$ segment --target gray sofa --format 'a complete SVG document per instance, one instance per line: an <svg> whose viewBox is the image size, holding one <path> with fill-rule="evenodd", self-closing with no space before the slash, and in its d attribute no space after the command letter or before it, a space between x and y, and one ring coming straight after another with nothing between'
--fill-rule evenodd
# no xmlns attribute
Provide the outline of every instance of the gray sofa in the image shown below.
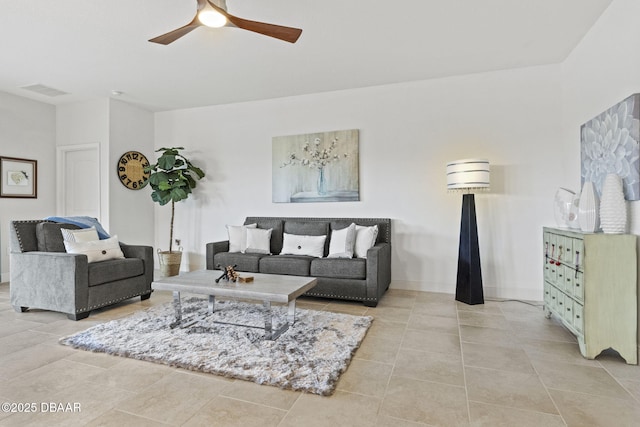
<svg viewBox="0 0 640 427"><path fill-rule="evenodd" d="M115 259L89 263L86 255L66 253L60 228L79 229L76 225L56 223L44 220L10 221L10 301L16 311L23 312L30 308L43 309L66 313L69 319L76 320L88 317L92 310L138 296L143 300L150 297L153 278L153 248L149 246L136 246L119 243L126 259Z"/></svg>
<svg viewBox="0 0 640 427"><path fill-rule="evenodd" d="M229 252L229 241L212 242L206 245L206 268L212 270L236 264L236 271L317 277L317 285L305 294L309 296L360 301L370 307L375 307L391 283L391 219L357 218L308 218L286 217L247 217L243 224L257 224L258 228L273 229L270 244L270 254ZM348 226L352 223L364 226L378 225L378 233L375 245L367 253L367 258L326 258L329 249L331 230L338 230ZM327 235L323 257L319 258L302 255L279 255L283 245L283 233L302 235Z"/></svg>

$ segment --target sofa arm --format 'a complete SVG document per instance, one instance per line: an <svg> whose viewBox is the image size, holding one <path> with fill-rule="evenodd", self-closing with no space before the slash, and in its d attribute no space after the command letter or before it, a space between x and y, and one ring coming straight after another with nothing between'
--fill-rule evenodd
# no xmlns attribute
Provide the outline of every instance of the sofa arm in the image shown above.
<svg viewBox="0 0 640 427"><path fill-rule="evenodd" d="M138 258L143 260L144 266L144 270L146 278L148 283L149 289L151 288L151 282L153 281L154 273L154 252L152 246L136 245L130 245L120 242L120 246L124 254L125 258Z"/></svg>
<svg viewBox="0 0 640 427"><path fill-rule="evenodd" d="M229 240L225 241L213 242L206 244L206 269L210 270L214 270L217 268L214 264L214 258L215 254L223 252L229 252Z"/></svg>
<svg viewBox="0 0 640 427"><path fill-rule="evenodd" d="M365 304L369 306L376 306L379 299L389 287L391 280L391 245L388 243L379 243L368 250L367 255L366 269L367 273L366 288L366 299Z"/></svg>
<svg viewBox="0 0 640 427"><path fill-rule="evenodd" d="M26 307L31 307L56 311L73 314L88 310L88 260L86 255L57 252L44 252L32 251L22 253L14 252L10 253L10 293L11 303L15 308Z"/></svg>

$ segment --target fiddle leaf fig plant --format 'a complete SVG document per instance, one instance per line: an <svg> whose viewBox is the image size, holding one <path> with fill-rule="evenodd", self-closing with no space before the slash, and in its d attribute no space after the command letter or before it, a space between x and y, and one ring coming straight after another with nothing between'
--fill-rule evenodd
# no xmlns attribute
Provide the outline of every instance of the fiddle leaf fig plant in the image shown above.
<svg viewBox="0 0 640 427"><path fill-rule="evenodd" d="M143 186L150 185L152 190L151 196L152 200L162 206L171 203L170 239L169 248L169 252L172 252L175 203L187 199L196 185L196 181L206 176L202 169L195 166L180 152L185 147L173 147L169 148L161 148L155 151L163 153L158 158L156 163L152 164L145 168L145 172L150 172L149 178Z"/></svg>

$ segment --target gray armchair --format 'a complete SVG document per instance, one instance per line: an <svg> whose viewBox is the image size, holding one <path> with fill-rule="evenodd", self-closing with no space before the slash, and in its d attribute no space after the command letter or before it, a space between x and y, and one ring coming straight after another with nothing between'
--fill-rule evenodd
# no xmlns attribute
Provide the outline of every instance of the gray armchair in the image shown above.
<svg viewBox="0 0 640 427"><path fill-rule="evenodd" d="M136 246L119 243L126 259L118 259L89 263L86 255L66 253L60 228L77 229L75 225L50 222L45 220L10 221L10 301L16 311L23 312L30 308L42 309L66 313L69 319L78 320L88 317L91 310L110 305L131 298L139 296L144 300L150 297L154 271L153 256L153 248L149 246Z"/></svg>

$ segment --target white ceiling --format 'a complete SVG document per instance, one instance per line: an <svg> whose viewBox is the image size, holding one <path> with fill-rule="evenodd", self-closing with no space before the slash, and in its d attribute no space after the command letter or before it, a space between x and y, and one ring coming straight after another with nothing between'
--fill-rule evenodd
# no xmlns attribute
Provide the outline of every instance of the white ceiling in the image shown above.
<svg viewBox="0 0 640 427"><path fill-rule="evenodd" d="M301 28L303 34L295 45L235 28L199 28L168 46L153 44L146 40L189 23L195 12L197 0L0 0L0 90L45 102L58 104L111 96L113 90L124 92L120 99L157 111L289 96L562 62L613 0L336 0L227 0L228 12L242 18ZM32 93L20 87L40 83L70 94L53 98Z"/></svg>

